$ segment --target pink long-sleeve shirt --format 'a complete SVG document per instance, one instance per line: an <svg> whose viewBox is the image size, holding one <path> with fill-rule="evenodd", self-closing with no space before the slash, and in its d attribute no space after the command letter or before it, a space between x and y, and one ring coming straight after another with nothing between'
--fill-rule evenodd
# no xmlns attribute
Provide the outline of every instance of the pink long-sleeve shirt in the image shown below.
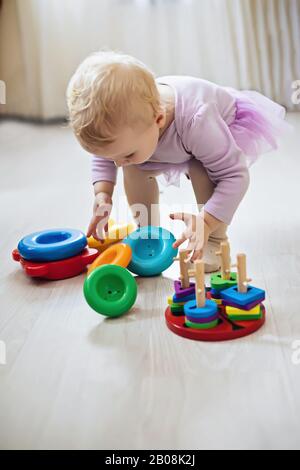
<svg viewBox="0 0 300 470"><path fill-rule="evenodd" d="M173 121L159 139L155 152L147 162L138 166L146 170L147 168L162 169L166 166L182 164L193 158L198 159L202 163L215 186L213 195L204 206L204 210L225 223L230 224L235 212L244 196L249 184L249 173L246 158L236 143L230 131L229 126L235 120L236 108L236 98L229 88L219 86L206 80L185 76L165 76L156 79L158 84L167 84L173 88L175 96L175 117ZM100 181L116 181L117 168L113 162L100 156L95 155L92 159L92 177L93 183Z"/></svg>

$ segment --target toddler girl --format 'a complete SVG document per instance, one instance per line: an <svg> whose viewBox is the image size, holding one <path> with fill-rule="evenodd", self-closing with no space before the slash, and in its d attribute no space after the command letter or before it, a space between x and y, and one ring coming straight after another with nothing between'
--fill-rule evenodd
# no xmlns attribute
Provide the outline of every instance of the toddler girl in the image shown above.
<svg viewBox="0 0 300 470"><path fill-rule="evenodd" d="M82 147L92 154L92 179L95 194L94 211L87 235L99 238L96 227L111 210L117 167L123 167L124 185L129 205L143 204L147 209L148 217L139 220L139 225L159 225L159 192L156 177L163 174L168 184L177 184L182 172L191 180L197 202L200 208L199 214L172 213L170 218L183 220L186 224L186 229L174 246L179 247L184 241L189 240L188 250L192 261L199 258L204 258L206 273L219 270L219 260L215 253L219 248L220 243L227 240L227 228L246 192L249 184L249 166L262 153L277 148L277 139L284 127L285 109L255 91L238 91L229 87L223 87L202 79L185 76L166 76L155 79L151 71L140 61L128 55L112 52L99 52L87 58L79 67L69 83L67 94L71 125ZM136 220L139 214L133 213Z"/></svg>

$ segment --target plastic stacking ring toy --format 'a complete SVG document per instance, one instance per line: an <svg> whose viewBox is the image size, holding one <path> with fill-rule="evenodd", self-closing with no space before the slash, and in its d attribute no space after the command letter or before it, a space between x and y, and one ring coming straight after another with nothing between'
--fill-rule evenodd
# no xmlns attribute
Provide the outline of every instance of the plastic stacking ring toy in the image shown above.
<svg viewBox="0 0 300 470"><path fill-rule="evenodd" d="M12 255L13 259L19 262L27 275L34 278L42 278L50 280L60 280L76 276L83 272L86 268L86 266L93 262L98 255L98 250L89 248L85 248L80 254L70 258L62 260L47 262L32 262L21 257L17 249L13 250Z"/></svg>
<svg viewBox="0 0 300 470"><path fill-rule="evenodd" d="M88 270L88 275L95 269L101 265L110 264L118 265L126 268L130 262L132 255L132 251L129 245L122 243L118 243L111 246L97 257L97 258L90 266Z"/></svg>
<svg viewBox="0 0 300 470"><path fill-rule="evenodd" d="M108 233L108 237L114 240L119 241L117 240L122 240L131 233L136 230L137 227L135 223L129 222L131 223L117 224L112 224L109 229Z"/></svg>
<svg viewBox="0 0 300 470"><path fill-rule="evenodd" d="M87 239L82 231L71 229L53 229L51 230L46 230L33 233L24 237L18 244L18 251L23 258L32 261L56 261L72 257L77 255L87 246Z"/></svg>
<svg viewBox="0 0 300 470"><path fill-rule="evenodd" d="M135 302L137 295L137 285L135 280L128 270L120 266L114 265L103 265L93 270L90 275L86 277L84 284L84 295L89 306L100 314L111 317L116 317L128 312Z"/></svg>
<svg viewBox="0 0 300 470"><path fill-rule="evenodd" d="M123 240L124 243L129 244L132 250L132 259L128 267L129 270L134 273L141 276L153 276L161 274L165 270L173 263L173 258L176 257L178 250L173 248L173 244L175 241L173 234L161 227L146 226L140 228L133 232Z"/></svg>
<svg viewBox="0 0 300 470"><path fill-rule="evenodd" d="M97 240L92 236L88 238L88 243L89 247L98 249L100 254L104 251L110 246L120 241L131 233L136 230L136 226L134 223L122 224L117 224L113 221L109 219L108 226L108 233L106 238L102 241Z"/></svg>

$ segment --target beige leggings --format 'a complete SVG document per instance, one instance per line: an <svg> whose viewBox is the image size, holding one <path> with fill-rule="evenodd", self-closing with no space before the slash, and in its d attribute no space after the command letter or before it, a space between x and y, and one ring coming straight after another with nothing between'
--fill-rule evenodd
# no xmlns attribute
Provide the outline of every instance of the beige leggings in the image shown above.
<svg viewBox="0 0 300 470"><path fill-rule="evenodd" d="M136 204L143 204L147 209L149 216L147 223L151 225L160 226L159 199L159 189L156 177L163 172L159 171L141 170L137 165L131 165L123 168L124 180L124 186L128 202L130 207ZM214 185L208 176L206 171L200 161L192 158L189 162L189 175L193 188L196 199L198 205L203 205L209 200L213 193L214 189ZM226 238L227 225L223 223L211 236L210 239L215 239L216 243L222 241ZM135 218L138 214L133 213Z"/></svg>

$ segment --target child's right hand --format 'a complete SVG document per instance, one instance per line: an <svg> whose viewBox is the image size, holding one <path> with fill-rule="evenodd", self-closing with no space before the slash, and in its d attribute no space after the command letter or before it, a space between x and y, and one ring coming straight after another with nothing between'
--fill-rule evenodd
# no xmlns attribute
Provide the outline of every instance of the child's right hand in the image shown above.
<svg viewBox="0 0 300 470"><path fill-rule="evenodd" d="M93 216L89 225L87 232L87 237L92 236L97 240L104 240L106 234L108 230L108 220L112 210L112 198L108 193L104 192L100 192L95 195L93 210Z"/></svg>

